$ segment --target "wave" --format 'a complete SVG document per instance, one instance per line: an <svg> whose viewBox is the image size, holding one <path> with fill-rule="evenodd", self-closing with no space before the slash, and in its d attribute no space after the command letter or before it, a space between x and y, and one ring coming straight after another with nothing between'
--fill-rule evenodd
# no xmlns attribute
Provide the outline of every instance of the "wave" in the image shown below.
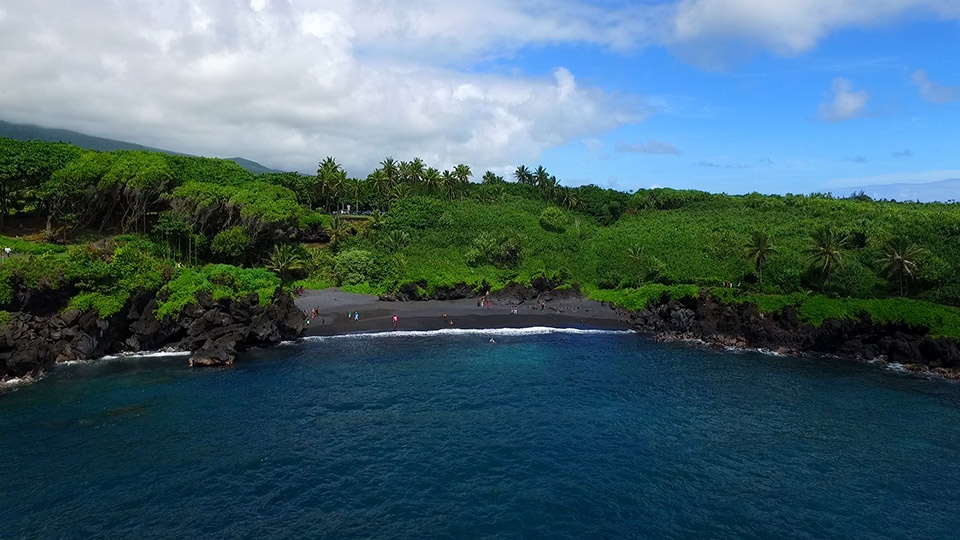
<svg viewBox="0 0 960 540"><path fill-rule="evenodd" d="M166 349L164 350L146 351L123 353L119 353L111 355L107 355L94 359L74 360L59 362L58 365L65 366L80 365L108 361L137 359L142 358L177 357L183 357L191 354L189 351Z"/></svg>
<svg viewBox="0 0 960 540"><path fill-rule="evenodd" d="M542 327L508 328L470 329L459 328L428 330L405 330L344 334L329 336L308 336L301 339L308 341L322 341L346 339L368 339L381 338L386 339L404 337L447 336L524 336L552 334L593 335L622 335L636 333L632 330L580 329L576 328L550 327L542 326Z"/></svg>

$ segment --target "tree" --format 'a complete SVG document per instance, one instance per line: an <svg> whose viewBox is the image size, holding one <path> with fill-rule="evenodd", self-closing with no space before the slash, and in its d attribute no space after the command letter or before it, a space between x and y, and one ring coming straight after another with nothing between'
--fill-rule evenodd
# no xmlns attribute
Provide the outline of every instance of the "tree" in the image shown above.
<svg viewBox="0 0 960 540"><path fill-rule="evenodd" d="M903 236L889 240L882 248L883 254L878 258L882 271L886 274L888 279L896 278L899 285L899 294L902 298L905 294L905 279L912 279L916 274L918 267L918 258L924 253L924 249Z"/></svg>
<svg viewBox="0 0 960 540"><path fill-rule="evenodd" d="M578 210L582 204L582 201L577 191L570 188L565 188L561 187L560 190L560 197L559 197L561 204L570 210Z"/></svg>
<svg viewBox="0 0 960 540"><path fill-rule="evenodd" d="M452 198L457 193L459 186L456 178L452 172L448 170L444 170L441 174L441 188L447 198Z"/></svg>
<svg viewBox="0 0 960 540"><path fill-rule="evenodd" d="M422 179L425 186L430 193L432 193L440 191L442 186L442 178L439 171L435 168L431 167L424 171Z"/></svg>
<svg viewBox="0 0 960 540"><path fill-rule="evenodd" d="M386 157L381 163L381 169L387 177L387 180L390 190L395 183L399 174L398 165L392 157Z"/></svg>
<svg viewBox="0 0 960 540"><path fill-rule="evenodd" d="M303 270L306 266L306 262L296 248L288 244L283 245L274 245L274 249L266 264L266 268L276 273L283 283L287 282L288 275L296 271Z"/></svg>
<svg viewBox="0 0 960 540"><path fill-rule="evenodd" d="M751 238L746 248L746 256L748 260L754 263L756 270L758 279L758 283L762 286L762 268L766 263L768 258L777 252L776 248L771 244L769 237L766 232L756 231L751 232Z"/></svg>
<svg viewBox="0 0 960 540"><path fill-rule="evenodd" d="M349 236L350 232L349 224L339 215L333 215L332 217L330 226L326 228L326 232L330 239L331 247L336 247L341 241Z"/></svg>
<svg viewBox="0 0 960 540"><path fill-rule="evenodd" d="M333 157L328 156L318 165L316 188L318 192L315 200L323 200L324 204L324 210L329 212L329 204L332 199L340 200L344 181L346 180L346 175L339 164L338 165Z"/></svg>
<svg viewBox="0 0 960 540"><path fill-rule="evenodd" d="M381 243L386 250L391 253L396 253L401 251L409 244L410 238L409 233L403 230L395 229L385 233L381 240Z"/></svg>
<svg viewBox="0 0 960 540"><path fill-rule="evenodd" d="M487 170L484 174L482 178L482 183L488 185L500 184L504 182L503 177L497 175L491 171Z"/></svg>
<svg viewBox="0 0 960 540"><path fill-rule="evenodd" d="M818 270L824 276L824 289L829 289L830 281L833 272L837 267L842 267L844 254L849 244L849 237L848 233L842 233L832 226L823 226L814 231L811 237L811 243L806 249L808 262Z"/></svg>
<svg viewBox="0 0 960 540"><path fill-rule="evenodd" d="M628 248L627 253L628 257L633 264L638 277L638 284L642 284L647 260L645 252L645 247L639 244L634 244Z"/></svg>
<svg viewBox="0 0 960 540"><path fill-rule="evenodd" d="M247 260L253 242L244 227L240 226L235 226L220 232L214 237L210 247L212 253L221 259L232 264L242 265Z"/></svg>
<svg viewBox="0 0 960 540"><path fill-rule="evenodd" d="M515 177L518 183L522 184L531 185L535 185L535 183L533 175L525 165L521 165L517 167L514 173L514 177Z"/></svg>

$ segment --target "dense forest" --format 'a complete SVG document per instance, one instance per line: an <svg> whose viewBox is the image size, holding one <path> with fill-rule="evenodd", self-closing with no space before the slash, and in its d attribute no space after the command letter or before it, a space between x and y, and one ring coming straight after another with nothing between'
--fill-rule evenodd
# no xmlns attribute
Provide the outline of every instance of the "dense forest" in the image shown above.
<svg viewBox="0 0 960 540"><path fill-rule="evenodd" d="M498 289L513 283L577 289L593 297L636 309L659 297L711 294L730 302L750 301L769 311L792 305L811 323L868 312L877 320L924 325L935 335L960 336L960 205L874 201L861 194L838 200L826 195L731 195L662 188L626 193L594 186L565 187L543 167L518 167L508 179L487 171L480 176L464 164L442 172L415 158L405 162L387 158L367 178L351 178L332 156L320 161L316 175L293 173L253 174L230 161L138 151L95 152L66 144L0 139L0 241L11 250L0 266L0 309L18 311L24 291L64 297L71 306L113 314L138 289L161 290L161 314L174 314L202 289L223 297L259 292L266 299L278 285L314 288L339 285L353 291L415 299L466 286L474 290Z"/></svg>

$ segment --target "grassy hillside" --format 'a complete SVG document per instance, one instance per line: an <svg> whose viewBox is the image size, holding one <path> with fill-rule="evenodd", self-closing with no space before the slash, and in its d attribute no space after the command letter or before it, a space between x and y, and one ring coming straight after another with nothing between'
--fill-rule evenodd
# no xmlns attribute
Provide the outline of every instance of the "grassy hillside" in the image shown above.
<svg viewBox="0 0 960 540"><path fill-rule="evenodd" d="M5 238L19 262L4 261L0 278L0 301L9 308L16 283L72 290L75 304L110 310L135 288L159 288L182 268L201 269L209 264L268 267L289 285L295 280L308 287L339 285L357 291L429 296L444 287L501 288L511 283L577 286L595 296L635 308L663 295L692 295L705 288L730 301L752 301L770 311L794 304L810 322L822 321L826 314L848 317L863 308L883 320L904 319L960 337L955 311L944 306L960 306L960 205L880 202L866 198L834 199L827 196L732 196L666 189L643 190L631 195L592 186L565 188L542 169L517 168L518 182L508 182L488 171L480 184L469 182L472 173L465 164L441 173L417 160L398 163L389 158L366 179L349 178L332 157L321 162L316 176L287 173L254 175L229 161L137 151L91 152L68 145L0 140L0 225L34 223L35 238L75 245L68 249ZM115 250L102 248L99 238L127 234L119 267ZM96 254L94 264L76 254L85 250ZM157 262L140 266L132 252ZM342 214L349 204L354 215Z"/></svg>

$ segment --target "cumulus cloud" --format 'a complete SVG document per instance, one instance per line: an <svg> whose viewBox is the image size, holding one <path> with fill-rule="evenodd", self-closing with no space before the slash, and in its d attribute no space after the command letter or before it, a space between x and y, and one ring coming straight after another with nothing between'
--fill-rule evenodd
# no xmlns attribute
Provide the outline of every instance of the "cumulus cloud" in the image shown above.
<svg viewBox="0 0 960 540"><path fill-rule="evenodd" d="M942 86L930 80L925 71L921 69L916 71L912 76L912 81L919 89L920 94L923 99L931 103L944 104L960 100L960 87L954 86Z"/></svg>
<svg viewBox="0 0 960 540"><path fill-rule="evenodd" d="M824 122L839 122L866 115L866 108L870 95L864 90L854 91L851 81L841 78L833 79L828 99L819 105L818 116Z"/></svg>
<svg viewBox="0 0 960 540"><path fill-rule="evenodd" d="M652 154L678 155L680 152L672 143L662 141L652 140L646 143L642 142L631 144L619 142L616 147L617 152L625 153Z"/></svg>
<svg viewBox="0 0 960 540"><path fill-rule="evenodd" d="M898 159L903 158L907 158L912 156L912 151L909 149L903 149L905 150L895 152L893 153L893 157Z"/></svg>
<svg viewBox="0 0 960 540"><path fill-rule="evenodd" d="M418 155L431 165L445 167L464 161L479 171L537 159L543 149L581 138L598 136L617 126L640 121L652 111L641 96L618 94L580 85L571 71L558 66L549 77L476 73L467 66L451 65L452 56L484 58L504 32L514 32L511 44L552 39L587 40L610 29L602 44L610 47L633 46L637 40L622 28L624 24L645 24L642 11L622 11L628 22L616 20L610 12L572 2L562 2L563 8L533 21L533 6L515 10L504 0L488 11L484 2L465 3L463 13L438 0L391 4L354 1L254 0L242 5L228 0L205 2L182 0L162 3L50 0L41 8L26 2L6 6L0 25L0 71L7 82L0 94L0 106L5 120L61 127L183 152L224 156L241 155L279 168L310 170L326 155L336 156L354 174L364 174L386 155L406 160ZM497 10L504 20L492 21ZM462 19L472 13L480 20Z"/></svg>
<svg viewBox="0 0 960 540"><path fill-rule="evenodd" d="M823 37L840 28L873 26L909 18L960 18L960 3L950 0L832 0L681 0L676 9L670 39L675 50L689 61L705 67L722 68L736 61L745 59L759 50L768 50L783 56L795 55L811 50Z"/></svg>

